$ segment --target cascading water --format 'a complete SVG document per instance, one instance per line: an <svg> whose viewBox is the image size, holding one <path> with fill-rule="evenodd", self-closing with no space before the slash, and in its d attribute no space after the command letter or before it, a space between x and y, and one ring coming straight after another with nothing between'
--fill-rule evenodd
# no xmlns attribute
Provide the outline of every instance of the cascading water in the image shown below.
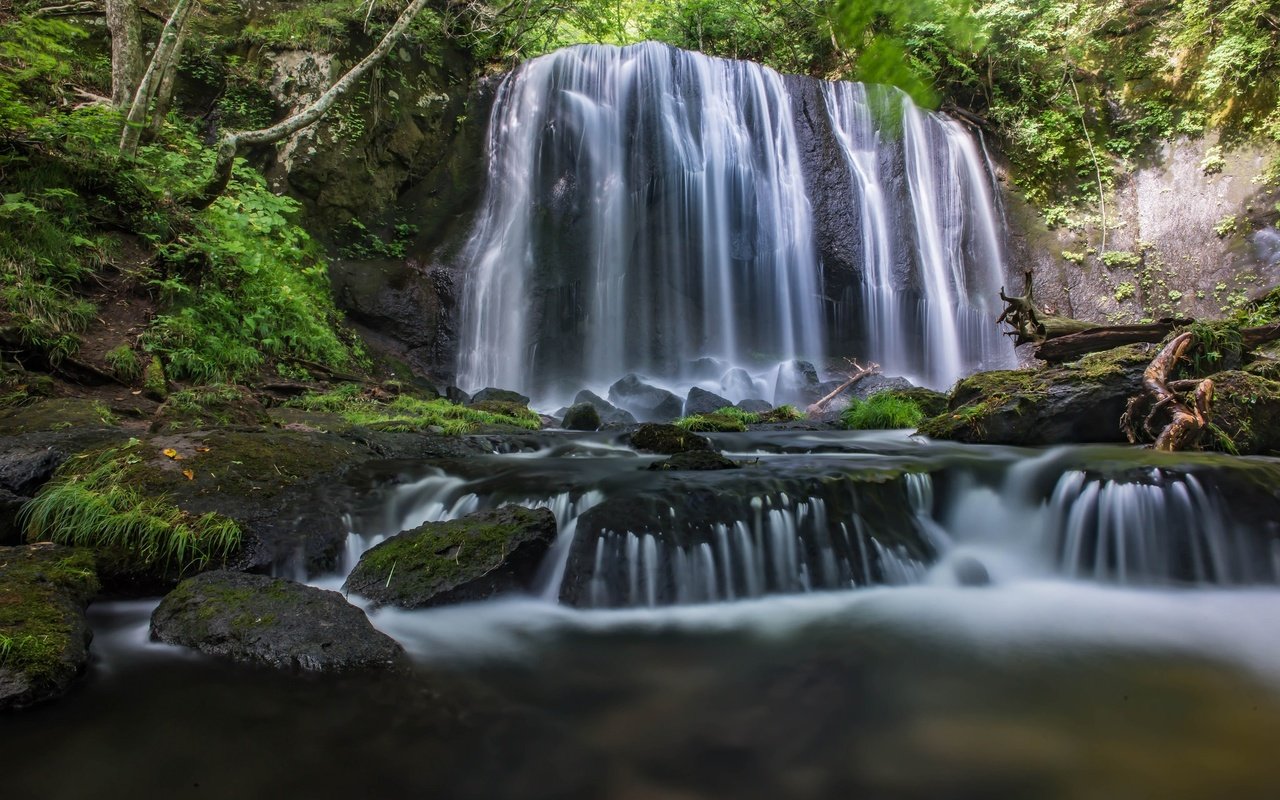
<svg viewBox="0 0 1280 800"><path fill-rule="evenodd" d="M585 386L602 387L628 372L644 373L669 384L679 383L690 360L703 356L753 368L798 356L820 364L833 336L893 371L941 388L974 367L1008 364L1012 350L990 323L987 301L1002 281L1002 251L985 169L972 141L957 123L920 111L901 93L877 89L882 101L872 104L861 84L819 83L830 129L818 131L793 97L811 84L748 62L729 61L649 43L623 48L584 45L528 61L508 76L497 91L488 132L488 186L464 255L466 267L458 382L469 390L491 384L559 398ZM843 211L858 207L863 298L854 303L829 301L812 202L821 171L846 171L840 192L820 199ZM856 316L858 344L843 341L842 321ZM844 162L811 157L815 150L835 146Z"/></svg>

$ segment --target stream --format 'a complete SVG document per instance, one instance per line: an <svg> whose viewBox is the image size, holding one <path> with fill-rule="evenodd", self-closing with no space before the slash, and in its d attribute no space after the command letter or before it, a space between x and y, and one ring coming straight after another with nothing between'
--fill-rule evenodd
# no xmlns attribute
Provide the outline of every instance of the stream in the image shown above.
<svg viewBox="0 0 1280 800"><path fill-rule="evenodd" d="M1280 737L1280 536L1270 495L1280 460L1190 455L1169 458L1130 448L1087 446L1034 450L926 442L905 433L771 432L713 436L745 468L707 473L657 473L643 469L656 458L632 452L611 434L544 434L491 456L448 462L378 464L381 485L349 511L351 551L339 573L310 577L312 584L336 589L361 550L404 528L510 502L550 507L561 525L534 596L415 611L370 609L371 621L406 646L416 665L408 675L295 676L232 666L148 641L147 625L155 600L103 603L90 609L95 631L91 672L67 699L0 722L9 797L312 797L709 798L919 797L936 798L1273 797L1280 773L1273 749Z"/></svg>

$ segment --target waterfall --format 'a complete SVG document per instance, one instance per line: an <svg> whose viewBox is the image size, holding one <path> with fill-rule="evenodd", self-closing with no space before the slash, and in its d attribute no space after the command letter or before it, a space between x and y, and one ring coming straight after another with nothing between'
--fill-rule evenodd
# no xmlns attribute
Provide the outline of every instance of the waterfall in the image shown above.
<svg viewBox="0 0 1280 800"><path fill-rule="evenodd" d="M918 109L900 95L894 121L872 113L864 86L787 77L755 64L713 58L652 43L624 47L571 47L525 63L502 80L489 121L487 188L462 255L465 271L458 381L466 389L501 385L545 398L606 385L630 371L675 385L691 360L706 356L756 370L795 357L822 364L842 315L859 318L863 351L832 354L877 358L886 368L940 388L978 365L1006 364L1012 352L996 333L986 304L1002 281L1000 234L983 165L974 143L956 123ZM834 203L838 217L855 208L863 247L859 259L865 298L848 308L833 308L813 202ZM795 96L818 84L831 123L819 133ZM833 198L814 190L821 172L844 171L842 191ZM886 180L879 162L895 158L906 163L906 180ZM813 155L835 139L840 156L834 160Z"/></svg>

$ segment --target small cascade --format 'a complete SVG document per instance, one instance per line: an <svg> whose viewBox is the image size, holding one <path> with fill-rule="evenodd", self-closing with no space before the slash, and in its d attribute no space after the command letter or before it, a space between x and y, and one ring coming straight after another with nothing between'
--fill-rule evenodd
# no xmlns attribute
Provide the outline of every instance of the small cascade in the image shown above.
<svg viewBox="0 0 1280 800"><path fill-rule="evenodd" d="M469 389L490 385L517 388L542 399L605 386L632 371L674 388L686 384L685 365L700 357L757 372L786 359L801 358L820 364L837 336L840 348L941 389L972 369L1012 364L1012 348L990 323L992 298L1004 280L1002 236L984 163L971 137L957 122L920 110L898 91L780 75L764 67L646 43L623 48L590 45L568 48L524 63L504 79L496 94L488 129L488 185L462 257L465 269L458 382ZM860 272L861 297L841 299L850 287L828 288L825 276L832 269ZM825 240L832 236L859 239L862 252L840 265ZM810 94L825 106L828 121L818 126L808 106Z"/></svg>
<svg viewBox="0 0 1280 800"><path fill-rule="evenodd" d="M1048 539L1056 549L1061 571L1065 576L1128 584L1184 584L1222 586L1280 582L1280 538L1261 536L1234 521L1218 495L1191 474L1184 475L1153 469L1142 481L1095 478L1082 471L1067 471L1058 483L1048 504Z"/></svg>

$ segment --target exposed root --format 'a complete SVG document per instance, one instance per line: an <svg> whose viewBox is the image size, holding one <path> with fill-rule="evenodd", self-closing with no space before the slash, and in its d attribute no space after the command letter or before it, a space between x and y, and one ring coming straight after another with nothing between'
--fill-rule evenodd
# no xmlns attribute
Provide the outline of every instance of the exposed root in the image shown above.
<svg viewBox="0 0 1280 800"><path fill-rule="evenodd" d="M1194 341L1194 335L1188 331L1173 338L1156 356L1143 373L1143 393L1131 399L1121 420L1121 425L1130 442L1138 443L1140 433L1154 440L1155 449L1165 451L1181 451L1197 446L1204 430L1209 426L1214 387L1212 380L1188 381L1172 381L1172 376L1180 360L1184 358ZM1189 402L1179 395L1188 391L1194 391L1193 397ZM1153 429L1162 419L1164 423L1158 433Z"/></svg>

